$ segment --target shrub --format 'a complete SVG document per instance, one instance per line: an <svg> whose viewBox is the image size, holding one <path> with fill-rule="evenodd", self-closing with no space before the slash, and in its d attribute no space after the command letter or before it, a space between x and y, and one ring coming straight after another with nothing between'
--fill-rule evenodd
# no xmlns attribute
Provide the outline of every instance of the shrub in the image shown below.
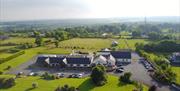
<svg viewBox="0 0 180 91"><path fill-rule="evenodd" d="M56 76L50 74L46 72L42 75L43 79L50 80L52 80L56 79Z"/></svg>
<svg viewBox="0 0 180 91"><path fill-rule="evenodd" d="M37 82L33 82L32 84L32 88L37 88L38 87L38 83Z"/></svg>
<svg viewBox="0 0 180 91"><path fill-rule="evenodd" d="M132 82L130 78L132 74L129 72L125 73L123 74L125 75L120 76L119 81L125 83L131 84Z"/></svg>
<svg viewBox="0 0 180 91"><path fill-rule="evenodd" d="M4 74L2 73L4 72L0 71L0 75Z"/></svg>
<svg viewBox="0 0 180 91"><path fill-rule="evenodd" d="M79 89L72 86L73 87L67 86L69 85L65 85L61 87L59 86L54 90L57 91L81 91Z"/></svg>
<svg viewBox="0 0 180 91"><path fill-rule="evenodd" d="M157 87L154 85L150 87L148 91L156 91Z"/></svg>
<svg viewBox="0 0 180 91"><path fill-rule="evenodd" d="M15 79L13 78L0 78L0 88L9 88L15 85Z"/></svg>

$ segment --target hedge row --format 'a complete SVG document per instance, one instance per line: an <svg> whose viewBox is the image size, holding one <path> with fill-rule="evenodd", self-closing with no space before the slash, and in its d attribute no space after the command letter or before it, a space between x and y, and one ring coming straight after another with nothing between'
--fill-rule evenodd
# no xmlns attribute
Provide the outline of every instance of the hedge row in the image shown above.
<svg viewBox="0 0 180 91"><path fill-rule="evenodd" d="M1 64L8 61L21 55L25 54L25 51L21 51L19 52L18 52L6 58L1 58L0 60L0 64Z"/></svg>

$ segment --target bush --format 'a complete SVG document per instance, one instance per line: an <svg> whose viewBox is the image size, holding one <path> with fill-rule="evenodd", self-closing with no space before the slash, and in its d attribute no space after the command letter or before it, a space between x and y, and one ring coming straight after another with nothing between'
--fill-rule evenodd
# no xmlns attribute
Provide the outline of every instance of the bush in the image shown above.
<svg viewBox="0 0 180 91"><path fill-rule="evenodd" d="M0 78L0 88L9 88L15 85L15 79L13 78Z"/></svg>
<svg viewBox="0 0 180 91"><path fill-rule="evenodd" d="M37 82L33 82L32 84L32 88L37 88L38 87L38 83Z"/></svg>
<svg viewBox="0 0 180 91"><path fill-rule="evenodd" d="M56 76L50 74L46 72L42 75L43 79L50 80L52 80L56 79Z"/></svg>
<svg viewBox="0 0 180 91"><path fill-rule="evenodd" d="M4 72L0 71L0 75L4 74L2 73Z"/></svg>
<svg viewBox="0 0 180 91"><path fill-rule="evenodd" d="M125 75L120 76L119 81L125 83L132 84L133 82L133 80L132 82L130 78L132 74L129 72L125 73L123 74Z"/></svg>
<svg viewBox="0 0 180 91"><path fill-rule="evenodd" d="M72 86L73 87L67 86L69 85L65 85L62 87L58 86L55 90L56 91L81 91L79 89Z"/></svg>
<svg viewBox="0 0 180 91"><path fill-rule="evenodd" d="M154 85L150 87L148 91L156 91L157 87Z"/></svg>

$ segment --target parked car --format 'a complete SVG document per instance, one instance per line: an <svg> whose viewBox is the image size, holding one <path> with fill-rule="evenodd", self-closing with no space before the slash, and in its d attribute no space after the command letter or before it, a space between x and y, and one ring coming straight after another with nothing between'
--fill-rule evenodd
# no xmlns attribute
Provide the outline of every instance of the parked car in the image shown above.
<svg viewBox="0 0 180 91"><path fill-rule="evenodd" d="M120 73L124 72L124 70L120 68L115 70L117 71L116 72Z"/></svg>
<svg viewBox="0 0 180 91"><path fill-rule="evenodd" d="M148 70L148 72L154 72L154 70L151 66Z"/></svg>
<svg viewBox="0 0 180 91"><path fill-rule="evenodd" d="M35 76L33 75L36 73L32 72L27 75L31 76Z"/></svg>
<svg viewBox="0 0 180 91"><path fill-rule="evenodd" d="M78 78L82 78L83 74L77 74L76 77Z"/></svg>
<svg viewBox="0 0 180 91"><path fill-rule="evenodd" d="M121 67L116 68L118 69L123 69L123 70L125 69L121 66Z"/></svg>
<svg viewBox="0 0 180 91"><path fill-rule="evenodd" d="M71 78L75 78L76 76L76 74L71 74L67 77Z"/></svg>
<svg viewBox="0 0 180 91"><path fill-rule="evenodd" d="M57 76L62 78L63 77L66 75L62 73L57 73Z"/></svg>

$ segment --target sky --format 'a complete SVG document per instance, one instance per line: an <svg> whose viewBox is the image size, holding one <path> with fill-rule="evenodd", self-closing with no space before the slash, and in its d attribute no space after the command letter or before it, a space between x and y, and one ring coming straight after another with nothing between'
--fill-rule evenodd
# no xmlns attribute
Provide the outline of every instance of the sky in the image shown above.
<svg viewBox="0 0 180 91"><path fill-rule="evenodd" d="M126 17L130 17L159 16L180 16L180 0L0 0L0 21L6 21L27 20L32 20L53 19L61 19L92 18L113 18Z"/></svg>

